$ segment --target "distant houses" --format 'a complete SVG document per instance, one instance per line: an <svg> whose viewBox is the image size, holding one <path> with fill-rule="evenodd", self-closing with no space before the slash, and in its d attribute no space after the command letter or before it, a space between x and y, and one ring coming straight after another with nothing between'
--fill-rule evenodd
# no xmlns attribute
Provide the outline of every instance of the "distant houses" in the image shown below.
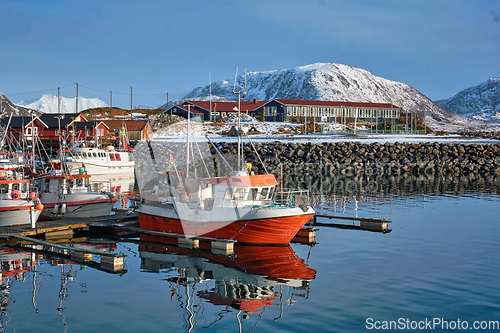
<svg viewBox="0 0 500 333"><path fill-rule="evenodd" d="M30 141L34 139L38 139L45 145L49 147L58 147L60 138L65 141L87 142L104 141L111 142L122 135L123 129L125 129L129 140L151 140L152 130L148 120L95 120L89 121L80 114L68 113L66 114L43 114L39 116L27 117L5 117L0 122L3 128L7 128L7 137L15 141L21 142L23 140Z"/></svg>
<svg viewBox="0 0 500 333"><path fill-rule="evenodd" d="M398 106L388 103L349 102L335 101L325 101L294 99L273 99L269 101L245 101L240 103L241 112L262 121L271 122L292 122L306 120L315 121L340 122L348 118L355 118L373 121L386 121L390 119L399 119L401 110ZM238 113L238 102L232 102L220 101L214 102L188 100L181 104L172 106L163 112L166 114L172 114L187 118L188 111L191 119L203 121L217 121Z"/></svg>

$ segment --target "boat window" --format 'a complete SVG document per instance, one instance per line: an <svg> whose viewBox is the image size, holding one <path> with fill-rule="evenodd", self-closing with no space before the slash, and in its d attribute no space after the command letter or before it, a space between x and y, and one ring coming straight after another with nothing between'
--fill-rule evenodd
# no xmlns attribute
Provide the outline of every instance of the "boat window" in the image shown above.
<svg viewBox="0 0 500 333"><path fill-rule="evenodd" d="M12 184L12 191L17 190L19 190L19 184Z"/></svg>
<svg viewBox="0 0 500 333"><path fill-rule="evenodd" d="M90 186L89 185L89 178L85 178L85 182L84 182L86 187Z"/></svg>
<svg viewBox="0 0 500 333"><path fill-rule="evenodd" d="M269 196L267 197L272 198L276 188L275 187L271 187L269 192Z"/></svg>
<svg viewBox="0 0 500 333"><path fill-rule="evenodd" d="M83 158L87 158L87 153L86 152L82 152L82 154Z"/></svg>
<svg viewBox="0 0 500 333"><path fill-rule="evenodd" d="M97 157L97 156L95 152L93 154L94 159L95 158Z"/></svg>
<svg viewBox="0 0 500 333"><path fill-rule="evenodd" d="M110 160L113 161L115 160L114 154L110 153L109 156Z"/></svg>
<svg viewBox="0 0 500 333"><path fill-rule="evenodd" d="M244 199L245 191L245 189L243 188L236 188L236 189L234 193L234 199L236 200L240 200Z"/></svg>
<svg viewBox="0 0 500 333"><path fill-rule="evenodd" d="M230 188L227 188L225 194L224 199L231 199L232 197L232 192L233 194L232 188L228 187Z"/></svg>
<svg viewBox="0 0 500 333"><path fill-rule="evenodd" d="M58 182L58 187L61 188L62 188L64 183L63 184L64 180L63 179L59 179Z"/></svg>
<svg viewBox="0 0 500 333"><path fill-rule="evenodd" d="M81 187L83 184L83 179L81 178L79 178L75 181L77 182L77 186Z"/></svg>
<svg viewBox="0 0 500 333"><path fill-rule="evenodd" d="M26 193L27 191L27 185L26 183L22 183L21 186L21 192Z"/></svg>
<svg viewBox="0 0 500 333"><path fill-rule="evenodd" d="M260 194L260 199L262 200L267 198L268 193L269 189L267 188L263 188Z"/></svg>
<svg viewBox="0 0 500 333"><path fill-rule="evenodd" d="M0 193L7 193L8 191L8 184L0 184Z"/></svg>
<svg viewBox="0 0 500 333"><path fill-rule="evenodd" d="M115 154L115 157L117 161L121 161L121 159L120 154Z"/></svg>
<svg viewBox="0 0 500 333"><path fill-rule="evenodd" d="M249 192L249 196L248 199L251 200L255 200L257 198L258 190L257 188L251 188Z"/></svg>
<svg viewBox="0 0 500 333"><path fill-rule="evenodd" d="M71 179L66 179L66 185L67 187L71 187L73 184L73 180Z"/></svg>

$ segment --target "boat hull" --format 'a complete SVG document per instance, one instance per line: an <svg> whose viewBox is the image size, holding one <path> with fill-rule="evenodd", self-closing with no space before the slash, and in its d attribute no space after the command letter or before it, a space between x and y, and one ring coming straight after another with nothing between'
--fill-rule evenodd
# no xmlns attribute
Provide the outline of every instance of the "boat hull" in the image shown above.
<svg viewBox="0 0 500 333"><path fill-rule="evenodd" d="M174 217L167 217L144 213L139 213L139 222L141 228L150 230L167 232L189 236L198 236L214 238L231 239L241 243L264 244L286 244L290 242L301 227L305 225L314 215L314 211L311 208L311 212L305 212L302 214L295 214L277 217L264 217L246 220L206 222L197 222L183 221Z"/></svg>
<svg viewBox="0 0 500 333"><path fill-rule="evenodd" d="M6 226L27 224L31 224L32 218L36 221L40 215L40 211L36 210L33 202L24 200L0 200L0 226ZM31 215L31 211L33 208L33 217Z"/></svg>

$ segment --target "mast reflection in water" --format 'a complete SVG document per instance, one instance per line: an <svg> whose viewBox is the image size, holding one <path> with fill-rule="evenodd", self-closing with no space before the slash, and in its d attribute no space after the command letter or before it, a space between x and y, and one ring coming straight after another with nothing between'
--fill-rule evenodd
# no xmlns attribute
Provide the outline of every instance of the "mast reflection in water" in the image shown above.
<svg viewBox="0 0 500 333"><path fill-rule="evenodd" d="M317 271L308 267L304 260L298 257L290 246L272 246L234 245L234 255L228 256L216 255L204 250L191 250L174 247L166 244L150 243L139 244L139 253L141 260L141 269L156 273L165 273L171 292L171 301L177 301L178 305L186 310L186 324L189 332L196 326L198 315L202 308L202 300L213 305L221 307L213 321L203 327L209 327L234 311L241 331L242 319L250 319L251 313L260 313L259 318L254 325L258 323L267 306L280 305L280 314L276 319L284 315L284 306L293 302L296 296L308 299L310 283L315 277ZM166 241L160 237L141 235L141 241Z"/></svg>

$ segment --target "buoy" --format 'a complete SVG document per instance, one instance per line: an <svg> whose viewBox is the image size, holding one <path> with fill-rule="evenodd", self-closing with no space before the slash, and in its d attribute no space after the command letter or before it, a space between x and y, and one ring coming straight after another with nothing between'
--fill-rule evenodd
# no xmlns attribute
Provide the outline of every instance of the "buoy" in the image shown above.
<svg viewBox="0 0 500 333"><path fill-rule="evenodd" d="M59 204L55 203L57 204L54 206L53 212L56 216L59 212Z"/></svg>
<svg viewBox="0 0 500 333"><path fill-rule="evenodd" d="M111 201L113 204L117 202L119 200L115 197L114 196L111 200Z"/></svg>
<svg viewBox="0 0 500 333"><path fill-rule="evenodd" d="M21 198L21 194L19 190L15 190L11 192L11 197L13 200L17 200Z"/></svg>
<svg viewBox="0 0 500 333"><path fill-rule="evenodd" d="M36 206L36 208L38 211L42 211L44 209L44 205L40 203L39 202Z"/></svg>
<svg viewBox="0 0 500 333"><path fill-rule="evenodd" d="M66 203L64 203L66 202L62 203L60 211L60 214L65 214L66 212Z"/></svg>
<svg viewBox="0 0 500 333"><path fill-rule="evenodd" d="M37 197L37 193L35 192L30 192L29 197L33 200Z"/></svg>

